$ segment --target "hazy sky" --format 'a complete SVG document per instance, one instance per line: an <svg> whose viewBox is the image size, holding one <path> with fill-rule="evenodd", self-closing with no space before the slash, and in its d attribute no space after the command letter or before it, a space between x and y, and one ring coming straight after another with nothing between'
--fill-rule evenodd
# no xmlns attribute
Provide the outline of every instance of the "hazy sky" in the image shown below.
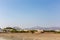
<svg viewBox="0 0 60 40"><path fill-rule="evenodd" d="M24 28L25 27L31 27L39 25L38 26L46 27L50 27L59 26L60 28L60 0L0 0L0 27L13 26L19 26Z"/></svg>

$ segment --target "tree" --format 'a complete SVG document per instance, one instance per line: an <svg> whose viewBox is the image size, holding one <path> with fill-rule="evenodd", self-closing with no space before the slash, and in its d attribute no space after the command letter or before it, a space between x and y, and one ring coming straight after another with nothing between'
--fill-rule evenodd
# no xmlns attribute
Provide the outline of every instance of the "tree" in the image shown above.
<svg viewBox="0 0 60 40"><path fill-rule="evenodd" d="M11 27L7 27L3 29L3 31L8 32L17 32L17 30Z"/></svg>

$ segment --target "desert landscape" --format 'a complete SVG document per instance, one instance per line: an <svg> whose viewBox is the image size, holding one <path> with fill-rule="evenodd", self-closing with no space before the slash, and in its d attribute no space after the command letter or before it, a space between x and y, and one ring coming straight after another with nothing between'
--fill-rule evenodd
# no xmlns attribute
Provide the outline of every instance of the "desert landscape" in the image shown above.
<svg viewBox="0 0 60 40"><path fill-rule="evenodd" d="M0 0L0 40L60 40L60 0Z"/></svg>
<svg viewBox="0 0 60 40"><path fill-rule="evenodd" d="M1 37L5 38L5 40L60 40L60 34L58 33L45 33L39 34L38 32L38 34L26 33L11 33L13 34L9 33L1 33L0 36Z"/></svg>

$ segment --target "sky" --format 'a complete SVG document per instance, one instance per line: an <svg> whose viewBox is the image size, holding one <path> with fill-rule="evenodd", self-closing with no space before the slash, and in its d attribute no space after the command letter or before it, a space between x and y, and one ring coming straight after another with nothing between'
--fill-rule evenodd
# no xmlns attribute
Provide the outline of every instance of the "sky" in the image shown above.
<svg viewBox="0 0 60 40"><path fill-rule="evenodd" d="M47 27L60 27L60 0L0 0L0 27L4 28L2 27L13 26L19 26L17 27L27 28L28 26L28 28L36 26Z"/></svg>

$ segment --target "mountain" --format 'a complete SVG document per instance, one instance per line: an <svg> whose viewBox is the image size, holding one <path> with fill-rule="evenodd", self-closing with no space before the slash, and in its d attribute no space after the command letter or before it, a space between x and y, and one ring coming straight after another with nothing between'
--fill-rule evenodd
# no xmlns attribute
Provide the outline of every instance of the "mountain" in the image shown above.
<svg viewBox="0 0 60 40"><path fill-rule="evenodd" d="M50 27L50 29L55 30L60 30L60 27Z"/></svg>
<svg viewBox="0 0 60 40"><path fill-rule="evenodd" d="M60 30L60 27L45 27L35 26L30 28L26 28L24 29L31 30L37 30L35 29L44 30Z"/></svg>
<svg viewBox="0 0 60 40"><path fill-rule="evenodd" d="M44 29L44 27L36 26L29 28L24 28L27 30L33 30L40 29L38 30Z"/></svg>
<svg viewBox="0 0 60 40"><path fill-rule="evenodd" d="M17 30L22 30L22 28L18 27L12 27Z"/></svg>

